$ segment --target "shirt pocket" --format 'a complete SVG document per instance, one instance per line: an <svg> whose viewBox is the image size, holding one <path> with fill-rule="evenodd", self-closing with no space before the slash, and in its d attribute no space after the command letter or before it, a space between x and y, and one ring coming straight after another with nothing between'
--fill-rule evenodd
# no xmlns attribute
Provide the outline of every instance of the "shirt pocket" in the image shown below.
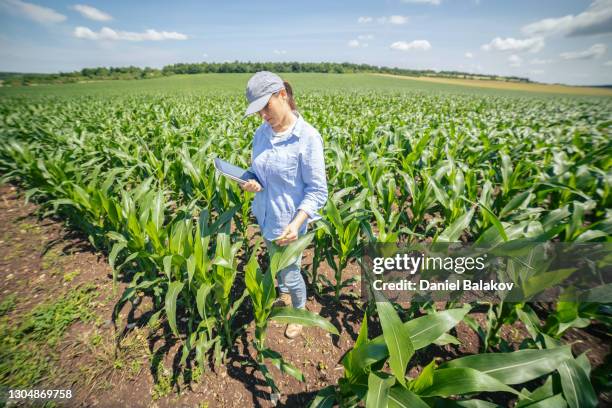
<svg viewBox="0 0 612 408"><path fill-rule="evenodd" d="M279 154L274 164L273 171L282 181L291 185L295 185L296 181L296 177L298 172L299 162L299 155L297 151L292 149L290 150L286 150Z"/></svg>

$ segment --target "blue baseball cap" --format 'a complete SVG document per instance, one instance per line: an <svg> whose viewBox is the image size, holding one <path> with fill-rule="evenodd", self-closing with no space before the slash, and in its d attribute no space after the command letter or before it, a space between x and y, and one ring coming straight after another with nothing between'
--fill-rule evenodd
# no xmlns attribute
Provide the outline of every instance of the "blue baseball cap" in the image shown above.
<svg viewBox="0 0 612 408"><path fill-rule="evenodd" d="M285 88L283 80L277 75L268 71L261 71L254 74L248 81L246 91L246 97L249 103L243 118L244 118L254 113L258 112L266 106L271 96L276 93Z"/></svg>

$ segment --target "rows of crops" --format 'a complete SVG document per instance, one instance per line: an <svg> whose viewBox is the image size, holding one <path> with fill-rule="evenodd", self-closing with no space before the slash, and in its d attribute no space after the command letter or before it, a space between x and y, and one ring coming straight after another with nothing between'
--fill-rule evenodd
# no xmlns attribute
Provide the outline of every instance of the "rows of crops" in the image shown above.
<svg viewBox="0 0 612 408"><path fill-rule="evenodd" d="M154 319L165 319L175 336L182 338L181 364L192 359L199 365L222 364L236 342L240 327L234 320L251 302L257 366L275 394L280 392L268 367L273 366L301 380L304 374L265 343L268 322L300 322L338 334L338 328L312 312L275 307L274 275L306 246L314 248L313 266L305 272L312 292L340 301L352 281L345 276L346 266L353 262L363 242L460 241L491 244L523 238L580 242L611 240L612 214L610 209L612 100L552 99L412 93L308 93L297 98L301 112L323 135L330 195L317 230L276 254L265 268L258 257L261 241L251 239L250 195L214 173L211 159L217 155L240 165L248 166L251 136L259 124L255 118L242 123L243 96L235 93L198 96L137 96L31 100L7 97L0 101L0 171L4 179L16 182L50 214L58 215L86 234L95 249L106 251L115 276L131 282L116 306L117 311L140 292L152 297ZM600 385L584 353L577 356L560 340L566 330L597 321L610 327L610 308L601 304L560 302L553 306L544 322L537 317L534 304L516 303L489 304L485 328L469 316L473 305L448 304L442 312L429 303L407 309L381 302L364 305L364 319L353 349L343 357L344 377L320 391L312 406L401 406L497 406L484 400L507 394L518 406L595 406ZM415 379L405 376L416 350L458 342L449 332L462 320L480 335L482 354L426 365ZM530 333L517 350L500 337L500 329L521 319ZM367 324L381 325L382 335L370 340ZM324 262L335 272L331 280L319 272Z"/></svg>

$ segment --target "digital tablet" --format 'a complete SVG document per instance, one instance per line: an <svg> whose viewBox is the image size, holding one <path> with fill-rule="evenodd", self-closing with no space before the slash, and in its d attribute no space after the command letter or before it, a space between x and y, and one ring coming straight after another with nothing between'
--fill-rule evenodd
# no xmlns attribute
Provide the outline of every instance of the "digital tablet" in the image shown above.
<svg viewBox="0 0 612 408"><path fill-rule="evenodd" d="M236 166L219 158L214 158L214 165L216 170L225 176L241 184L246 182L251 179L253 179L259 182L258 178L256 176L253 172L246 170L238 166Z"/></svg>

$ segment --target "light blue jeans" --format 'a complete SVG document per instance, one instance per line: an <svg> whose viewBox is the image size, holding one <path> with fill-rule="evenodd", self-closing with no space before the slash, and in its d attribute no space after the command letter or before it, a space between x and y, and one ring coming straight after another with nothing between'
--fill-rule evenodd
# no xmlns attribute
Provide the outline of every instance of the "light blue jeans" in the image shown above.
<svg viewBox="0 0 612 408"><path fill-rule="evenodd" d="M305 282L301 273L301 261L303 254L302 252L297 258L296 262L279 271L276 276L280 293L289 293L291 296L293 308L305 308L305 306L307 295ZM266 246L269 251L269 258L271 259L275 252L278 246L270 241L264 239Z"/></svg>

